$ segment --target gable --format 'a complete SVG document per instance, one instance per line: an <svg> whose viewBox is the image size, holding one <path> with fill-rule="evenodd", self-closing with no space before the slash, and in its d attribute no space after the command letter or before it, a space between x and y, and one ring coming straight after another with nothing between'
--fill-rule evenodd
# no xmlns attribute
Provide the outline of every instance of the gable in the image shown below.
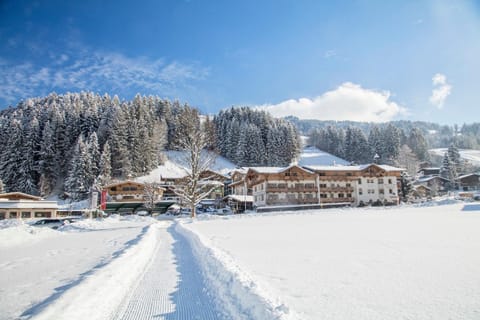
<svg viewBox="0 0 480 320"><path fill-rule="evenodd" d="M385 176L386 172L385 170L378 166L374 164L372 164L361 170L362 175L366 176L375 177L381 177Z"/></svg>

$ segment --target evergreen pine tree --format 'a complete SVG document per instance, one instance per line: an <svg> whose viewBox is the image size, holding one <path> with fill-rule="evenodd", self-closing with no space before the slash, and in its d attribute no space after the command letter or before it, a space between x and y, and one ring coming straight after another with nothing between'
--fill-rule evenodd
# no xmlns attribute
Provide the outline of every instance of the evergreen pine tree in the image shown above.
<svg viewBox="0 0 480 320"><path fill-rule="evenodd" d="M110 146L108 142L108 140L104 145L100 160L99 169L98 181L101 186L103 187L109 184L111 180L111 170L112 172L111 163L111 157Z"/></svg>
<svg viewBox="0 0 480 320"><path fill-rule="evenodd" d="M54 132L51 126L50 122L47 122L43 130L43 138L41 142L39 157L39 172L40 176L39 181L39 187L40 195L44 197L48 195L52 192L56 182L58 171L58 167L56 163L56 154L54 137Z"/></svg>
<svg viewBox="0 0 480 320"><path fill-rule="evenodd" d="M69 193L72 200L76 201L86 199L90 191L91 185L92 187L90 173L89 171L90 161L87 150L87 147L84 142L82 136L80 136L76 145L72 159L70 165L70 169L67 177L65 183L65 191Z"/></svg>

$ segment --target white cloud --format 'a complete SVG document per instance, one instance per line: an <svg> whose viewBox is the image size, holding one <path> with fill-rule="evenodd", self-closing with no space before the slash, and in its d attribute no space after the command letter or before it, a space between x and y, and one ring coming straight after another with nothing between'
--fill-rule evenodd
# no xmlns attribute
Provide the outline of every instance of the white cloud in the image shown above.
<svg viewBox="0 0 480 320"><path fill-rule="evenodd" d="M432 81L434 88L431 95L429 99L430 103L435 106L439 109L443 108L446 98L451 94L452 86L447 83L447 77L443 74L438 73L433 76Z"/></svg>
<svg viewBox="0 0 480 320"><path fill-rule="evenodd" d="M324 54L324 58L328 59L336 56L337 54L338 53L334 50L327 50Z"/></svg>
<svg viewBox="0 0 480 320"><path fill-rule="evenodd" d="M168 62L163 59L153 59L145 57L130 57L117 53L84 50L77 50L75 55L71 52L62 53L51 59L51 63L43 66L36 66L31 63L15 64L0 58L0 98L10 103L29 97L46 94L54 90L65 91L78 90L105 91L117 94L124 94L129 91L166 96L171 95L176 95L192 81L204 79L208 74L208 69L192 63L188 64L175 61Z"/></svg>
<svg viewBox="0 0 480 320"><path fill-rule="evenodd" d="M305 98L287 100L275 105L264 105L258 107L269 111L273 116L282 117L292 115L302 119L337 120L366 121L373 122L383 122L388 121L400 114L406 114L407 110L396 103L390 100L391 94L387 91L379 91L370 89L366 89L357 84L346 82L334 90L326 92L320 96L313 99Z"/></svg>

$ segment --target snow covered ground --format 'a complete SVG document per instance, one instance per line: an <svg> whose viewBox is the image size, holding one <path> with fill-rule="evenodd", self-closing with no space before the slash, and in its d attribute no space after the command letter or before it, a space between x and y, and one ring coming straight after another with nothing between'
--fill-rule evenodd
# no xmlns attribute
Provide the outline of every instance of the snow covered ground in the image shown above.
<svg viewBox="0 0 480 320"><path fill-rule="evenodd" d="M17 319L21 317L28 318L33 315L43 312L56 301L106 265L116 259L137 242L146 234L148 226L153 222L149 219L133 219L125 220L117 218L109 218L102 221L95 220L78 222L58 231L47 228L38 228L14 221L1 221L0 234L0 319ZM101 287L100 283L96 284Z"/></svg>
<svg viewBox="0 0 480 320"><path fill-rule="evenodd" d="M300 166L325 165L349 165L349 162L326 152L322 151L317 148L313 147L305 147L300 155L299 162L298 162Z"/></svg>
<svg viewBox="0 0 480 320"><path fill-rule="evenodd" d="M473 165L476 166L480 166L480 150L466 149L460 149L459 152L462 159L467 160ZM438 149L433 149L429 150L430 154L434 155L435 156L443 158L444 155L447 150L447 148L436 148Z"/></svg>
<svg viewBox="0 0 480 320"><path fill-rule="evenodd" d="M127 218L114 217L102 220L87 220L64 227L58 231L33 228L27 225L11 221L0 221L0 319L277 319L480 319L480 203L459 203L453 199L415 206L339 209L226 216L201 216L195 220L188 218L161 221L134 216Z"/></svg>
<svg viewBox="0 0 480 320"><path fill-rule="evenodd" d="M259 216L241 216L193 222L182 226L195 234L204 247L203 253L210 252L217 257L224 269L236 275L245 286L262 297L269 307L275 309L279 318L291 319L480 319L480 204L455 204L441 206L419 207L406 207L383 209L339 209L290 214L266 214ZM209 260L205 254L203 260Z"/></svg>

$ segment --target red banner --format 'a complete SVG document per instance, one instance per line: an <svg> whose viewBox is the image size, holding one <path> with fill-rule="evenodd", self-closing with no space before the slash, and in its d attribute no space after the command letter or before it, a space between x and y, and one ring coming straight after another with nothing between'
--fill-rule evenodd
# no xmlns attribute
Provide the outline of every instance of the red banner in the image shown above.
<svg viewBox="0 0 480 320"><path fill-rule="evenodd" d="M101 210L105 210L106 209L107 195L107 190L102 190L101 195Z"/></svg>

